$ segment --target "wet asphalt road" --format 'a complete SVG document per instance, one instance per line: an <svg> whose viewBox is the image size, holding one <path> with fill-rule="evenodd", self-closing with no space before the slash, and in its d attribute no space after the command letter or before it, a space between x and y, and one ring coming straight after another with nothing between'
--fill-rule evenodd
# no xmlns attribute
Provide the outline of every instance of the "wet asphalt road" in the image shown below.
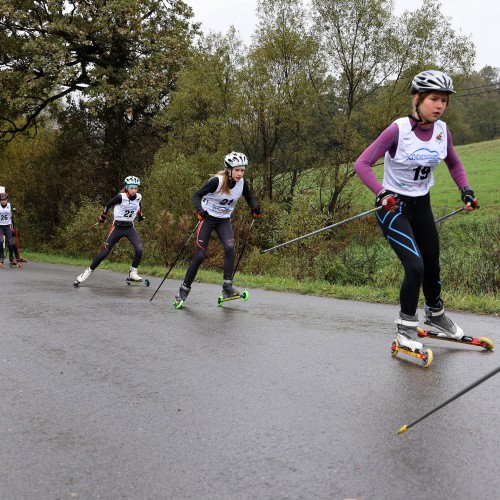
<svg viewBox="0 0 500 500"><path fill-rule="evenodd" d="M424 368L411 357L389 355L396 307L253 290L247 303L239 300L216 307L220 286L195 284L184 310L174 310L170 301L180 283L167 279L153 301L149 301L161 280L151 277L151 287L125 285L125 275L99 270L77 289L71 284L82 269L30 262L22 269L0 269L1 338L0 367L0 499L335 499L498 499L500 488L500 374L490 379L399 436L397 431L500 365L499 354L431 340L426 343L435 352L432 367ZM500 345L500 318L455 314L451 316L470 334L487 337Z"/></svg>

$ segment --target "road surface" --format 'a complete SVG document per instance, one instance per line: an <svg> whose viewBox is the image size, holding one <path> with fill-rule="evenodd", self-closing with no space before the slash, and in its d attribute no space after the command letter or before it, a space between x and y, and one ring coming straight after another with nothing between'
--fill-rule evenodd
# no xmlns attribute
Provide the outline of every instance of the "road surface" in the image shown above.
<svg viewBox="0 0 500 500"><path fill-rule="evenodd" d="M149 301L161 280L153 276L150 287L125 285L125 275L97 269L90 279L77 288L72 285L81 268L30 262L21 269L0 268L1 339L0 356L0 500L37 499L376 499L497 499L500 489L500 375L493 377L399 436L396 432L500 365L499 354L433 340L426 342L434 351L434 364L425 369L413 358L389 354L397 307L249 289L249 301L236 300L217 308L220 286L195 283L184 309L178 311L170 304L180 282L166 280L153 301ZM485 336L500 345L499 317L450 314L470 335Z"/></svg>

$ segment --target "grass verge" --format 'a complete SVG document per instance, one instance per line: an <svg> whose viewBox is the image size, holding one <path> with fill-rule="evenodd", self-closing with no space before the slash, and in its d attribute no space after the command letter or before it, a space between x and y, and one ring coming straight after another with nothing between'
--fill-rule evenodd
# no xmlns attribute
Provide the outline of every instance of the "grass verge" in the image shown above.
<svg viewBox="0 0 500 500"><path fill-rule="evenodd" d="M258 288L275 291L319 296L347 300L351 300L398 305L399 283L395 287L374 288L366 286L339 286L325 281L309 280L298 280L292 277L280 277L264 275L236 274L236 285L251 288ZM500 297L489 295L476 296L472 295L453 295L444 290L443 295L448 310L458 310L477 314L500 315ZM23 256L29 260L49 263L75 266L84 268L88 266L89 260L78 259L23 250ZM197 281L205 283L221 283L221 271L201 269L197 275ZM164 278L167 270L165 267L145 265L141 265L140 274ZM100 264L100 268L118 272L128 273L129 264L106 261ZM184 267L173 268L168 278L182 280L186 269Z"/></svg>

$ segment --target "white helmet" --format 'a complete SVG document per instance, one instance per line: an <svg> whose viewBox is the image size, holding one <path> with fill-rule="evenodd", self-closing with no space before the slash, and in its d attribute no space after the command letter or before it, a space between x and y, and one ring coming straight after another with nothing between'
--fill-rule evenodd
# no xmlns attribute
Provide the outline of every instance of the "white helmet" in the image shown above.
<svg viewBox="0 0 500 500"><path fill-rule="evenodd" d="M246 155L242 153L236 152L231 152L225 156L224 161L224 166L227 168L244 168L248 165L248 161Z"/></svg>
<svg viewBox="0 0 500 500"><path fill-rule="evenodd" d="M125 183L125 187L138 186L140 186L140 180L138 177L132 176L128 176L127 178L126 176L124 183Z"/></svg>
<svg viewBox="0 0 500 500"><path fill-rule="evenodd" d="M455 93L452 80L446 73L435 70L427 70L429 71L424 71L418 74L413 78L411 86L412 88L412 94L433 91L445 92L450 94Z"/></svg>

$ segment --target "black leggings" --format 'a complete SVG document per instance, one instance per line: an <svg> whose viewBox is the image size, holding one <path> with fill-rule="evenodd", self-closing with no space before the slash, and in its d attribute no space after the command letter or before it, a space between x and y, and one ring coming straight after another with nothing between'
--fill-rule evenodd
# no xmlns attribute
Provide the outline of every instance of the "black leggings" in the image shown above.
<svg viewBox="0 0 500 500"><path fill-rule="evenodd" d="M431 307L441 307L441 290L439 252L439 239L430 203L430 196L428 194L420 197L399 196L403 202L399 209L394 213L382 211L377 212L377 221L384 235L404 267L405 275L400 290L400 298L401 312L411 316L416 315L421 285L427 305Z"/></svg>
<svg viewBox="0 0 500 500"><path fill-rule="evenodd" d="M194 257L188 267L184 280L184 284L190 287L196 276L198 270L205 257L212 231L215 230L219 238L223 245L225 254L224 258L223 273L224 280L232 280L235 250L235 242L230 218L219 218L211 216L207 216L198 227L196 243L197 247Z"/></svg>
<svg viewBox="0 0 500 500"><path fill-rule="evenodd" d="M140 238L133 225L123 226L118 226L114 224L111 228L102 250L94 259L90 265L90 269L93 270L108 256L114 246L120 239L124 237L128 239L134 247L135 253L131 267L137 268L141 261L143 253L143 246Z"/></svg>
<svg viewBox="0 0 500 500"><path fill-rule="evenodd" d="M16 244L13 237L12 229L10 225L0 225L0 241L2 245L1 256L4 257L3 248L3 238L5 234L5 239L7 247L9 252L9 256L10 260L13 260L16 253Z"/></svg>

